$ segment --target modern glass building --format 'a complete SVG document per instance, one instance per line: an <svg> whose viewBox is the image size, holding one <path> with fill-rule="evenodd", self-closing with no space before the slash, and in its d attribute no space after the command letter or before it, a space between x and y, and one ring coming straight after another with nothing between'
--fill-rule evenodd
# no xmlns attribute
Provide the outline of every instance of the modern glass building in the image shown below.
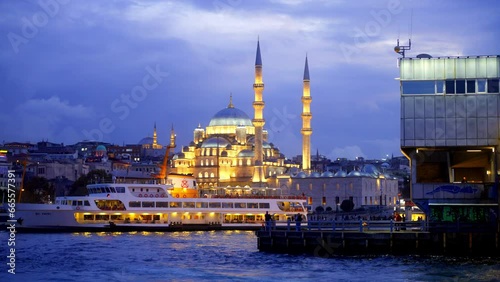
<svg viewBox="0 0 500 282"><path fill-rule="evenodd" d="M412 199L426 214L430 224L443 225L450 222L454 226L472 226L498 229L499 202L498 197L498 186L500 138L500 96L499 89L500 67L500 56L432 57L425 53L414 58L403 58L399 59L400 75L401 111L401 149L410 161L412 173L411 193Z"/></svg>

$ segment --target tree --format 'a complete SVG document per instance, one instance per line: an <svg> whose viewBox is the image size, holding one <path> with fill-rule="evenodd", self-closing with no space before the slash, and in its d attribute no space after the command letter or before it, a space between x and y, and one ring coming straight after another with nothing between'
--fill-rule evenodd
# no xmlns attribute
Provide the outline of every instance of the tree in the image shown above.
<svg viewBox="0 0 500 282"><path fill-rule="evenodd" d="M112 175L105 172L105 170L92 170L86 175L79 177L73 184L71 189L69 193L70 196L82 196L88 194L86 186L91 183L100 183L111 182L112 178Z"/></svg>
<svg viewBox="0 0 500 282"><path fill-rule="evenodd" d="M52 201L54 198L55 188L50 184L47 179L43 177L39 177L35 176L30 178L24 183L23 187L23 191L21 195L21 202L26 203L46 203Z"/></svg>
<svg viewBox="0 0 500 282"><path fill-rule="evenodd" d="M324 208L321 206L317 206L315 209L315 210L317 213L321 213L324 212Z"/></svg>
<svg viewBox="0 0 500 282"><path fill-rule="evenodd" d="M341 209L345 212L349 212L353 210L354 206L354 205L353 201L349 200L343 200L340 206Z"/></svg>

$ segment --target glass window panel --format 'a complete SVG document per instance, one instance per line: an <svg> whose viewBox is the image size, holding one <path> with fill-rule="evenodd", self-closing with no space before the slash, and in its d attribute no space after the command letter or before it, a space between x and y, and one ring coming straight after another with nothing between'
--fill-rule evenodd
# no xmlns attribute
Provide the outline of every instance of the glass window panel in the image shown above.
<svg viewBox="0 0 500 282"><path fill-rule="evenodd" d="M468 58L466 61L466 77L469 78L476 78L476 71L477 59L475 58Z"/></svg>
<svg viewBox="0 0 500 282"><path fill-rule="evenodd" d="M485 93L486 91L486 79L478 79L477 82L477 92L480 93Z"/></svg>
<svg viewBox="0 0 500 282"><path fill-rule="evenodd" d="M456 91L454 91L458 94L464 94L465 92L465 80L457 80L456 83Z"/></svg>
<svg viewBox="0 0 500 282"><path fill-rule="evenodd" d="M436 93L443 94L444 92L444 85L445 85L444 81L436 81Z"/></svg>
<svg viewBox="0 0 500 282"><path fill-rule="evenodd" d="M488 79L488 83L487 85L488 89L488 93L498 93L499 91L499 80L497 79Z"/></svg>
<svg viewBox="0 0 500 282"><path fill-rule="evenodd" d="M402 82L403 94L435 94L435 85L434 81L404 81Z"/></svg>
<svg viewBox="0 0 500 282"><path fill-rule="evenodd" d="M468 80L466 81L467 83L467 93L475 93L476 91L476 84L475 80Z"/></svg>
<svg viewBox="0 0 500 282"><path fill-rule="evenodd" d="M454 94L455 92L455 81L453 80L447 80L445 83L446 90L446 94Z"/></svg>
<svg viewBox="0 0 500 282"><path fill-rule="evenodd" d="M448 79L455 79L455 63L456 59L452 58L454 59L446 59L445 62L445 78Z"/></svg>
<svg viewBox="0 0 500 282"><path fill-rule="evenodd" d="M495 57L488 57L487 59L486 57L487 65L487 77L489 78L498 77L498 59Z"/></svg>
<svg viewBox="0 0 500 282"><path fill-rule="evenodd" d="M141 206L141 202L137 201L130 201L129 203L129 207L139 207Z"/></svg>
<svg viewBox="0 0 500 282"><path fill-rule="evenodd" d="M463 78L467 77L465 75L466 65L465 67L466 61L466 59L458 58L456 60L456 78Z"/></svg>
<svg viewBox="0 0 500 282"><path fill-rule="evenodd" d="M486 63L486 58L484 57L480 58L477 58L477 77L487 77L487 75L486 68L487 70Z"/></svg>
<svg viewBox="0 0 500 282"><path fill-rule="evenodd" d="M195 202L184 202L183 204L183 208L194 208L195 206Z"/></svg>
<svg viewBox="0 0 500 282"><path fill-rule="evenodd" d="M233 203L229 202L225 203L227 202L223 202L222 204L222 208L233 208Z"/></svg>
<svg viewBox="0 0 500 282"><path fill-rule="evenodd" d="M433 80L435 79L434 68L434 64L435 60L431 60L425 59L427 60L421 60L424 68L425 70L425 75L424 79L429 80Z"/></svg>
<svg viewBox="0 0 500 282"><path fill-rule="evenodd" d="M268 203L259 203L259 208L263 209L270 208L270 204Z"/></svg>
<svg viewBox="0 0 500 282"><path fill-rule="evenodd" d="M209 205L210 208L219 208L221 207L221 203L219 202L210 202Z"/></svg>
<svg viewBox="0 0 500 282"><path fill-rule="evenodd" d="M154 202L151 202L147 201L149 202L142 202L142 207L154 207Z"/></svg>
<svg viewBox="0 0 500 282"><path fill-rule="evenodd" d="M435 69L434 76L435 74L435 79L444 79L445 77L445 61L441 59L436 59L434 65L435 65Z"/></svg>

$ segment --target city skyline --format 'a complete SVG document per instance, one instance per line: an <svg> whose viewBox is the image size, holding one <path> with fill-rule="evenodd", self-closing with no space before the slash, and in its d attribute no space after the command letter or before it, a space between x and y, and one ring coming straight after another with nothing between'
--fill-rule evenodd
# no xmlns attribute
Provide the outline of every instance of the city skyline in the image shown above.
<svg viewBox="0 0 500 282"><path fill-rule="evenodd" d="M0 85L2 110L0 114L1 141L36 142L43 140L59 143L72 144L85 139L93 139L116 144L133 144L153 133L153 126L156 121L159 143L167 145L172 124L177 134L178 150L192 141L192 130L199 125L205 128L214 114L227 106L231 92L234 106L253 117L253 78L256 43L259 37L262 56L266 128L271 141L288 157L301 154L301 102L304 61L307 53L310 71L312 124L311 153L317 152L330 158L381 158L387 155L400 155L400 102L397 61L398 56L393 49L399 37L400 45L406 45L411 37L412 47L406 54L409 58L425 52L433 56L498 55L498 5L493 1L470 2L466 1L358 1L354 3L339 1L276 0L263 2L247 1L115 1L111 2L46 0L42 1L3 1L0 5L4 20L0 22L0 31L4 36L0 43Z"/></svg>

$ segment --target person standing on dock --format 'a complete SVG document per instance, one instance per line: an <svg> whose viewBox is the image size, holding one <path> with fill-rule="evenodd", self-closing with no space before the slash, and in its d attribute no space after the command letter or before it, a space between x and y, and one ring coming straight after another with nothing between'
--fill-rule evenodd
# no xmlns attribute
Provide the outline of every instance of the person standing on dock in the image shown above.
<svg viewBox="0 0 500 282"><path fill-rule="evenodd" d="M267 210L266 212L265 217L265 221L266 227L265 225L266 231L269 231L271 228L271 216L268 212Z"/></svg>
<svg viewBox="0 0 500 282"><path fill-rule="evenodd" d="M301 227L302 215L299 213L297 213L295 217L296 225L296 231L301 231Z"/></svg>

